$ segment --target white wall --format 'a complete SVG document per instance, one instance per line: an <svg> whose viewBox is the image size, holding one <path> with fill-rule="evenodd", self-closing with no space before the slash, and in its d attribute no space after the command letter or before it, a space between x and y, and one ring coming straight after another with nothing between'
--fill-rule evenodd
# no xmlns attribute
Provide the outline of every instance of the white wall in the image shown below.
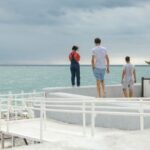
<svg viewBox="0 0 150 150"><path fill-rule="evenodd" d="M42 89L48 93L55 92L61 92L74 94L88 96L96 97L97 95L96 86L83 86L81 87L77 88L69 87L49 88ZM106 97L123 97L122 89L121 85L110 85L106 86ZM139 84L135 84L134 91L134 97L140 97L141 95L141 85Z"/></svg>
<svg viewBox="0 0 150 150"><path fill-rule="evenodd" d="M144 80L144 97L150 97L150 80Z"/></svg>

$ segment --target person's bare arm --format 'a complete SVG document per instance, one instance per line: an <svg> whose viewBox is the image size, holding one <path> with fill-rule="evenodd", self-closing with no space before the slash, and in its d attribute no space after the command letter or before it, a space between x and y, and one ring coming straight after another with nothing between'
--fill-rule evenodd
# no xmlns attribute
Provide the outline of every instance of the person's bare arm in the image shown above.
<svg viewBox="0 0 150 150"><path fill-rule="evenodd" d="M121 81L122 83L124 78L126 71L125 73L125 69L123 69L122 74L122 81Z"/></svg>
<svg viewBox="0 0 150 150"><path fill-rule="evenodd" d="M95 69L95 56L93 54L92 57L91 64L93 69Z"/></svg>
<svg viewBox="0 0 150 150"><path fill-rule="evenodd" d="M136 84L136 72L135 68L133 72L134 76L134 81Z"/></svg>
<svg viewBox="0 0 150 150"><path fill-rule="evenodd" d="M110 56L106 55L106 66L107 64L106 69L107 73L111 72L110 71L109 67L110 65L109 57Z"/></svg>

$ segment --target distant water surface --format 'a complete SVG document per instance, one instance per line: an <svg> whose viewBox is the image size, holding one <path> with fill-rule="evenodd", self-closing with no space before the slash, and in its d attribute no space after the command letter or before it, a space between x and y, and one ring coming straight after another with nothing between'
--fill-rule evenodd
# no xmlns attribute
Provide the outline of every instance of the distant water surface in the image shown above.
<svg viewBox="0 0 150 150"><path fill-rule="evenodd" d="M43 88L48 87L61 87L70 86L70 68L67 64L66 66L0 66L0 93L6 93L10 91L15 92L19 92L23 89L26 93L27 92L35 90L39 91ZM122 66L111 66L110 70L110 74L105 76L106 82L106 84L119 84L121 80L121 76ZM81 66L81 85L95 85L95 78L94 78L92 70L90 66ZM150 77L150 66L136 66L137 76L137 81L141 83L141 77Z"/></svg>

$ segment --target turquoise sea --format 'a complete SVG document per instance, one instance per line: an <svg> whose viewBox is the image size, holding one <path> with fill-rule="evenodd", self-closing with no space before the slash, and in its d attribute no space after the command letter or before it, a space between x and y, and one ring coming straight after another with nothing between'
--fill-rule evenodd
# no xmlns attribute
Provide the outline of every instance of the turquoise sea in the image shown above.
<svg viewBox="0 0 150 150"><path fill-rule="evenodd" d="M70 69L69 65L63 65L61 66L55 65L35 66L31 65L24 66L0 66L0 93L6 93L10 91L14 92L15 93L19 92L23 90L26 92L29 92L35 90L39 91L46 87L62 87L69 86L71 85L70 80ZM81 85L95 85L95 79L91 68L92 67L83 65L82 67L81 65ZM106 75L106 84L119 84L121 80L121 72L123 67L121 66L111 66L109 75ZM150 66L136 66L137 76L137 81L141 83L141 77L150 77Z"/></svg>

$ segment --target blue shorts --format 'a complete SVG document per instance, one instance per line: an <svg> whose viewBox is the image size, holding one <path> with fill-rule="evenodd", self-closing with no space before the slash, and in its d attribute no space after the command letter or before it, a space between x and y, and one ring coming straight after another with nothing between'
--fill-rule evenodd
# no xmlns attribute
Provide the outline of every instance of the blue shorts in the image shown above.
<svg viewBox="0 0 150 150"><path fill-rule="evenodd" d="M94 75L97 81L98 80L103 81L104 79L106 69L104 68L105 69L95 68L93 71Z"/></svg>

